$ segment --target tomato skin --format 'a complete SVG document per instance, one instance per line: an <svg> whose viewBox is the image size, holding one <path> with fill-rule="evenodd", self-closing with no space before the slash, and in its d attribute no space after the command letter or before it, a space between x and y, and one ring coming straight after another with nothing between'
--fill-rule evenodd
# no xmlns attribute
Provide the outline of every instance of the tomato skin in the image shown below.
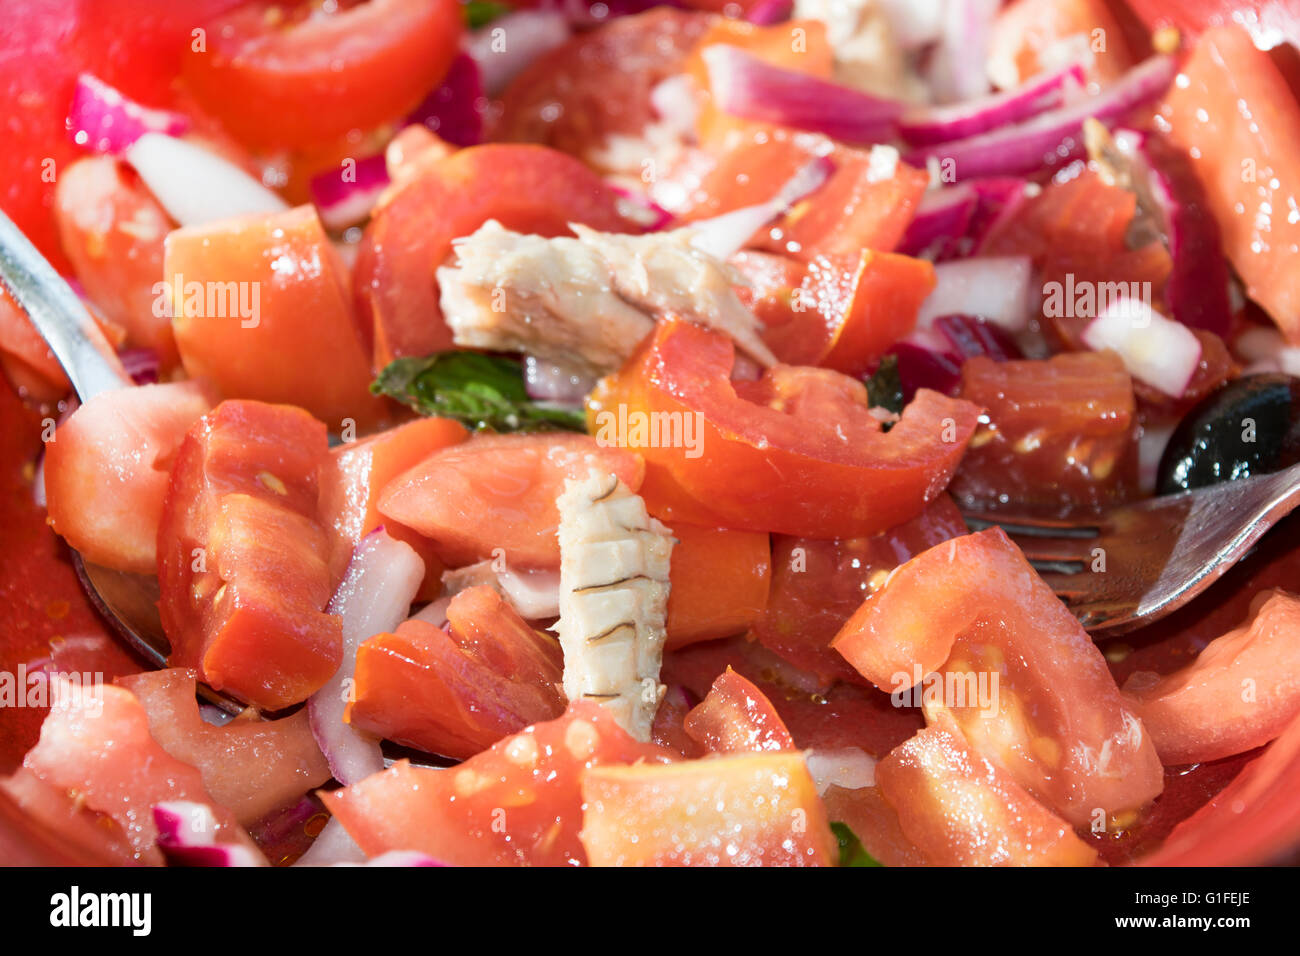
<svg viewBox="0 0 1300 956"><path fill-rule="evenodd" d="M1281 211L1293 209L1300 191L1300 109L1285 80L1267 54L1257 49L1244 29L1231 25L1212 28L1201 35L1180 72L1187 82L1173 84L1160 108L1171 140L1188 152L1193 168L1205 190L1209 208L1220 226L1224 250L1245 285L1248 296L1264 308L1292 344L1300 344L1300 283L1293 271L1294 256L1300 245L1300 223Z"/></svg>
<svg viewBox="0 0 1300 956"><path fill-rule="evenodd" d="M195 668L206 683L272 712L306 699L333 674L342 658L340 619L322 612L332 593L327 563L328 539L317 518L319 472L327 457L325 426L297 407L227 400L194 425L182 443L171 474L158 533L160 615L172 648L171 665Z"/></svg>
<svg viewBox="0 0 1300 956"><path fill-rule="evenodd" d="M707 528L675 523L671 529L676 542L673 549L670 576L671 587L667 609L667 649L743 632L760 618L767 605L770 580L770 547L768 534Z"/></svg>
<svg viewBox="0 0 1300 956"><path fill-rule="evenodd" d="M108 157L82 159L61 172L55 194L55 216L63 249L72 264L75 275L89 297L109 320L125 328L129 344L152 349L158 354L164 372L174 368L178 360L169 314L159 306L167 300L154 289L163 274L164 239L174 226L164 210L127 167Z"/></svg>
<svg viewBox="0 0 1300 956"><path fill-rule="evenodd" d="M306 709L272 722L244 716L217 728L201 718L195 696L196 672L182 668L171 668L119 678L118 684L131 692L147 712L150 734L169 755L199 770L204 784L214 801L232 812L239 823L248 826L330 780L331 772L311 732Z"/></svg>
<svg viewBox="0 0 1300 956"><path fill-rule="evenodd" d="M685 732L710 753L736 753L793 750L795 746L790 733L771 702L754 684L728 667L717 679L703 701L689 712L684 721Z"/></svg>
<svg viewBox="0 0 1300 956"><path fill-rule="evenodd" d="M491 587L478 586L456 594L447 610L449 625L446 630L418 618L404 622L391 634L379 634L363 642L357 652L355 698L346 711L350 723L379 737L452 758L467 759L532 723L559 718L566 704L558 688L562 677L562 659L557 641L533 631Z"/></svg>
<svg viewBox="0 0 1300 956"><path fill-rule="evenodd" d="M570 234L569 222L581 223L602 231L623 232L628 227L618 211L617 196L600 177L580 162L557 151L538 146L511 144L487 144L465 149L424 166L378 208L363 234L354 268L354 286L357 308L367 328L373 328L373 359L376 369L403 355L421 356L453 348L452 335L441 314L435 271L451 255L453 239L471 234L488 219L496 219L509 229L551 237Z"/></svg>
<svg viewBox="0 0 1300 956"><path fill-rule="evenodd" d="M584 804L582 842L592 866L833 866L833 842L825 812L801 753L733 754L674 763L595 767L584 772L582 787Z"/></svg>
<svg viewBox="0 0 1300 956"><path fill-rule="evenodd" d="M123 571L148 575L157 572L156 542L171 464L189 428L212 408L202 388L193 382L139 386L100 393L81 406L57 430L53 440L46 445L45 481L50 525L90 562Z"/></svg>
<svg viewBox="0 0 1300 956"><path fill-rule="evenodd" d="M902 831L924 853L931 865L951 866L992 865L1087 866L1095 864L1098 854L1075 834L1069 824L1041 804L1005 772L967 744L955 726L929 727L896 749L876 766L880 791L897 812Z"/></svg>
<svg viewBox="0 0 1300 956"><path fill-rule="evenodd" d="M405 760L346 788L320 794L327 807L369 856L396 849L417 850L447 864L463 866L522 865L542 866L581 865L587 861L578 835L582 824L581 770L590 766L671 760L671 753L654 745L639 743L624 732L602 706L590 701L575 701L559 719L538 724L501 741L455 768L435 769L413 767Z"/></svg>
<svg viewBox="0 0 1300 956"><path fill-rule="evenodd" d="M590 399L589 424L601 441L624 412L692 417L700 423L699 447L637 447L646 460L647 473L666 472L681 491L718 517L717 525L745 530L764 530L818 537L872 534L914 517L942 490L976 424L977 408L923 389L889 433L881 433L878 421L868 413L865 389L860 382L831 371L782 366L767 370L758 382L734 383L729 379L735 348L726 337L676 318L663 321L619 373L603 380ZM875 490L869 501L859 491L867 485Z"/></svg>
<svg viewBox="0 0 1300 956"><path fill-rule="evenodd" d="M1259 747L1280 734L1300 713L1300 663L1295 654L1297 630L1300 626L1300 599L1280 590L1260 593L1252 604L1251 613L1241 625L1210 642L1188 666L1158 678L1148 673L1134 673L1124 685L1125 697L1146 726L1164 763L1174 765L1208 762ZM1247 685L1254 691L1249 696L1242 692Z"/></svg>
<svg viewBox="0 0 1300 956"><path fill-rule="evenodd" d="M1064 517L1073 513L1097 513L1137 495L1137 410L1132 381L1119 357L1110 351L1061 354L1046 360L1018 360L999 363L980 356L963 363L959 396L985 408L986 413L951 484L950 493L970 511L1014 510L1018 514Z"/></svg>
<svg viewBox="0 0 1300 956"><path fill-rule="evenodd" d="M669 76L680 73L688 53L713 18L697 13L659 7L640 14L618 18L576 36L533 62L512 81L502 95L502 111L491 132L493 140L542 144L594 164L611 133L637 138L658 117L650 102L651 89Z"/></svg>
<svg viewBox="0 0 1300 956"><path fill-rule="evenodd" d="M417 105L446 72L457 51L463 26L456 0L371 0L327 15L304 8L291 14L290 23L272 21L265 9L255 6L237 10L207 24L205 49L189 51L184 63L184 81L197 100L246 145L261 147L302 147L316 144L358 129L366 129L397 119Z"/></svg>
<svg viewBox="0 0 1300 956"><path fill-rule="evenodd" d="M843 146L833 146L825 138L780 128L745 138L721 155L716 166L704 177L698 193L705 198L682 217L687 223L770 200L795 174L817 156L828 155L835 168L825 183L770 227L759 231L750 241L754 247L811 262L820 256L850 268L858 264L864 249L888 252L896 248L915 214L916 207L929 184L928 172L899 163L893 177L881 180L871 169L870 152Z"/></svg>
<svg viewBox="0 0 1300 956"><path fill-rule="evenodd" d="M370 367L349 306L344 275L314 209L306 206L267 216L249 216L175 230L166 239L164 277L172 286L173 330L185 369L192 377L210 380L224 397L299 404L334 428L342 428L348 419L365 428L386 414L382 402L369 393ZM215 311L235 314L206 315L209 297ZM215 296L216 290L226 290L225 306ZM227 291L237 282L237 293Z"/></svg>
<svg viewBox="0 0 1300 956"><path fill-rule="evenodd" d="M320 512L330 534L330 572L335 588L342 579L355 547L366 534L383 524L390 535L411 545L425 562L426 574L420 593L430 600L441 590L441 565L429 544L422 536L390 519L386 523L378 510L379 496L392 480L434 451L464 441L469 435L462 425L449 419L421 418L331 449L328 462L321 474Z"/></svg>
<svg viewBox="0 0 1300 956"><path fill-rule="evenodd" d="M25 756L23 766L46 783L63 791L76 791L80 805L108 816L121 828L137 862L161 863L152 811L155 803L171 800L189 800L210 805L221 826L239 830L230 812L216 804L205 788L199 770L171 756L150 734L147 713L138 700L125 688L103 685L77 694L67 690L44 722L39 743Z"/></svg>
<svg viewBox="0 0 1300 956"><path fill-rule="evenodd" d="M827 684L836 679L858 684L869 684L839 653L830 648L831 641L868 595L879 588L891 570L923 551L968 531L962 516L947 494L941 494L917 517L877 535L859 538L825 540L775 535L773 545L771 598L762 619L754 627L753 634L759 642L797 667L810 671Z"/></svg>
<svg viewBox="0 0 1300 956"><path fill-rule="evenodd" d="M504 558L510 565L525 568L559 568L559 546L555 534L560 518L554 499L562 492L565 479L586 478L589 466L615 473L634 492L640 487L645 467L636 455L618 448L601 447L589 436L558 432L528 435L477 435L462 444L437 451L390 482L379 498L379 512L434 541L436 550L451 567L458 567L489 558Z"/></svg>
<svg viewBox="0 0 1300 956"><path fill-rule="evenodd" d="M1139 809L1162 791L1163 772L1152 741L1121 695L1100 652L1079 624L1000 528L956 538L928 550L897 569L882 588L867 598L831 644L879 688L893 692L914 688L930 724L950 718L972 746L1053 811L1079 826L1087 826L1098 807L1112 814ZM955 691L922 697L921 677L936 672L985 680L985 691L958 697ZM1110 772L1099 774L1093 757L1104 750Z"/></svg>

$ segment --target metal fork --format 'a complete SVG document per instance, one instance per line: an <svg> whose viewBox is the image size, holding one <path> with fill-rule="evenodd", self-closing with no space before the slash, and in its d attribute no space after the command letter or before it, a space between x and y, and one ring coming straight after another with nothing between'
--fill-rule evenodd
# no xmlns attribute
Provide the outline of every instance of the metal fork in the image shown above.
<svg viewBox="0 0 1300 956"><path fill-rule="evenodd" d="M1052 521L998 514L965 514L968 526L975 531L998 525L1008 533L1047 582L1095 638L1108 638L1148 624L1178 609L1205 590L1246 554L1264 533L1300 503L1300 463L1276 473L1231 481L1179 494L1153 498L1114 508L1090 522Z"/></svg>

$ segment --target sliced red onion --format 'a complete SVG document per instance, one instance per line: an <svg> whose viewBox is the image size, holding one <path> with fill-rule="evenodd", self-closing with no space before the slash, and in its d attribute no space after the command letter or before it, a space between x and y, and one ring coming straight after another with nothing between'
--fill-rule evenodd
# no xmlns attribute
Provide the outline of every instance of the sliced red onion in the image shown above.
<svg viewBox="0 0 1300 956"><path fill-rule="evenodd" d="M875 785L876 759L860 748L851 746L832 750L811 750L806 757L807 767L819 794L824 795L831 785L846 789L859 789Z"/></svg>
<svg viewBox="0 0 1300 956"><path fill-rule="evenodd" d="M896 250L902 254L936 260L966 254L969 243L967 232L979 201L976 191L970 184L959 184L952 187L944 187L927 191L919 203L914 217Z"/></svg>
<svg viewBox="0 0 1300 956"><path fill-rule="evenodd" d="M788 210L792 205L821 187L834 171L834 165L828 156L814 158L794 175L770 201L734 210L712 218L687 224L693 235L691 245L721 261L727 260L744 246L765 225Z"/></svg>
<svg viewBox="0 0 1300 956"><path fill-rule="evenodd" d="M1172 267L1164 288L1163 298L1173 318L1192 328L1227 336L1231 328L1233 313L1228 294L1230 278L1227 261L1223 254L1219 225L1209 209L1204 189L1185 156L1160 137L1132 129L1115 130L1112 142L1129 162L1129 172L1153 203L1170 252Z"/></svg>
<svg viewBox="0 0 1300 956"><path fill-rule="evenodd" d="M339 232L368 219L379 197L390 182L385 155L378 154L355 160L348 160L338 168L313 176L309 184L309 190L322 222L330 231Z"/></svg>
<svg viewBox="0 0 1300 956"><path fill-rule="evenodd" d="M939 145L920 148L903 156L906 163L923 167L932 159L950 163L954 174L961 179L1003 175L1025 175L1064 164L1084 153L1082 125L1090 117L1111 127L1133 109L1158 97L1168 86L1176 72L1176 61L1170 56L1153 56L1095 96L1089 96L1020 124L1004 127L979 135Z"/></svg>
<svg viewBox="0 0 1300 956"><path fill-rule="evenodd" d="M142 135L125 151L124 158L137 172L158 201L175 221L184 226L200 224L246 214L271 214L290 208L281 198L238 166L208 150L182 139L153 132Z"/></svg>
<svg viewBox="0 0 1300 956"><path fill-rule="evenodd" d="M343 580L326 610L342 619L343 657L336 674L307 701L311 730L327 760L334 778L347 786L385 768L378 740L343 721L349 690L354 677L357 647L365 640L378 633L390 632L405 619L424 576L424 563L410 546L389 536L381 527L371 532L357 545Z"/></svg>
<svg viewBox="0 0 1300 956"><path fill-rule="evenodd" d="M834 139L853 144L872 144L893 138L896 119L903 109L902 103L884 99L810 75L777 67L737 47L716 43L702 50L715 107L734 116L822 133Z"/></svg>
<svg viewBox="0 0 1300 956"><path fill-rule="evenodd" d="M1043 112L1063 105L1071 92L1080 92L1087 80L1082 66L1075 64L1036 78L1014 90L953 105L907 109L898 119L898 129L904 140L913 145L929 145L967 138L1031 118Z"/></svg>
<svg viewBox="0 0 1300 956"><path fill-rule="evenodd" d="M597 382L587 374L557 363L542 361L530 355L524 359L524 376L526 392L531 399L565 405L581 406Z"/></svg>
<svg viewBox="0 0 1300 956"><path fill-rule="evenodd" d="M1280 371L1292 376L1300 377L1300 347L1288 346L1280 350L1276 358Z"/></svg>
<svg viewBox="0 0 1300 956"><path fill-rule="evenodd" d="M611 183L610 187L618 195L617 204L620 215L625 219L640 226L643 232L654 232L664 228L673 218L672 214L656 203L647 194Z"/></svg>
<svg viewBox="0 0 1300 956"><path fill-rule="evenodd" d="M1139 299L1121 298L1113 302L1084 329L1081 340L1090 348L1096 350L1112 349L1119 354L1130 374L1135 378L1174 398L1182 396L1198 367L1202 350L1200 341L1190 329L1180 323L1167 318Z"/></svg>
<svg viewBox="0 0 1300 956"><path fill-rule="evenodd" d="M951 350L966 359L981 356L1000 362L1021 358L1023 353L1010 334L998 326L971 315L952 314L940 316L933 321L932 329L946 340Z"/></svg>
<svg viewBox="0 0 1300 956"><path fill-rule="evenodd" d="M1157 485L1159 465L1165 450L1177 425L1177 421L1171 421L1160 425L1144 422L1141 427L1141 433L1138 444L1138 480L1140 488L1147 493L1154 493Z"/></svg>
<svg viewBox="0 0 1300 956"><path fill-rule="evenodd" d="M1006 220L1015 215L1026 199L1041 187L1019 177L993 177L969 181L979 199L969 227L969 234L974 254L978 254L988 239Z"/></svg>
<svg viewBox="0 0 1300 956"><path fill-rule="evenodd" d="M498 571L493 568L493 562L489 559L461 568L445 571L442 578L448 599L458 593L471 587L485 585L496 589L524 619L537 621L559 616L559 575L558 571L505 569ZM441 612L445 618L445 608Z"/></svg>
<svg viewBox="0 0 1300 956"><path fill-rule="evenodd" d="M905 401L910 402L918 389L925 388L952 395L960 382L961 357L941 349L935 349L910 338L896 343L887 351L896 357L899 380Z"/></svg>
<svg viewBox="0 0 1300 956"><path fill-rule="evenodd" d="M489 96L496 96L524 69L540 56L565 43L571 35L568 16L556 9L534 9L517 11L496 19L467 36L463 47L478 64L484 93Z"/></svg>
<svg viewBox="0 0 1300 956"><path fill-rule="evenodd" d="M992 34L992 26L1002 0L947 0L943 14L941 32L926 64L925 77L936 101L942 103L962 102L987 94L992 87L985 67Z"/></svg>
<svg viewBox="0 0 1300 956"><path fill-rule="evenodd" d="M745 19L750 23L760 26L769 26L789 20L794 12L794 0L759 0L745 13Z"/></svg>
<svg viewBox="0 0 1300 956"><path fill-rule="evenodd" d="M190 128L190 120L182 114L145 107L133 101L116 89L89 73L83 73L78 76L66 125L74 143L96 152L119 155L148 131L178 137Z"/></svg>
<svg viewBox="0 0 1300 956"><path fill-rule="evenodd" d="M158 383L160 370L160 357L154 349L148 348L134 348L121 350L118 354L124 369L137 385Z"/></svg>
<svg viewBox="0 0 1300 956"><path fill-rule="evenodd" d="M158 845L170 863L188 866L255 867L268 865L264 856L249 842L217 842L221 829L209 806L189 801L168 801L152 806L153 818L158 831Z"/></svg>
<svg viewBox="0 0 1300 956"><path fill-rule="evenodd" d="M1275 327L1256 326L1242 331L1232 342L1233 351L1242 359L1248 362L1256 362L1275 358L1286 345L1285 339Z"/></svg>
<svg viewBox="0 0 1300 956"><path fill-rule="evenodd" d="M331 818L325 825L309 847L293 865L305 867L313 867L364 863L368 857L337 818Z"/></svg>
<svg viewBox="0 0 1300 956"><path fill-rule="evenodd" d="M1019 331L1028 325L1038 291L1034 288L1032 261L1026 256L965 258L935 265L936 285L918 310L917 327L927 328L940 316L959 314L976 316L1010 331Z"/></svg>
<svg viewBox="0 0 1300 956"><path fill-rule="evenodd" d="M477 59L469 52L461 52L456 56L441 84L426 97L406 119L407 124L420 123L447 142L459 146L472 146L482 142L484 129L484 113L487 105L481 68Z"/></svg>

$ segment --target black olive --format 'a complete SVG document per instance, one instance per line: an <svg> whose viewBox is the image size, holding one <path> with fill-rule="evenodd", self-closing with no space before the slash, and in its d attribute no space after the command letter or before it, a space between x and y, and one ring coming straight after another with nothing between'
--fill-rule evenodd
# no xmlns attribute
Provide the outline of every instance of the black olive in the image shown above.
<svg viewBox="0 0 1300 956"><path fill-rule="evenodd" d="M1245 376L1228 383L1205 397L1187 413L1174 431L1160 461L1157 477L1157 494L1169 494L1240 478L1277 471L1300 461L1300 379L1280 372Z"/></svg>

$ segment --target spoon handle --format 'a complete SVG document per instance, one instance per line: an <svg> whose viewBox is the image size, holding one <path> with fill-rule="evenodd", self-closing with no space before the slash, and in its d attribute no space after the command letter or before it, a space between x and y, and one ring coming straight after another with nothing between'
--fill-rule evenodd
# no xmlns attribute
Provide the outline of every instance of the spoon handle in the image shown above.
<svg viewBox="0 0 1300 956"><path fill-rule="evenodd" d="M0 282L27 314L62 366L82 402L100 392L129 386L133 383L116 357L95 342L102 337L86 307L70 286L8 217L0 211Z"/></svg>

